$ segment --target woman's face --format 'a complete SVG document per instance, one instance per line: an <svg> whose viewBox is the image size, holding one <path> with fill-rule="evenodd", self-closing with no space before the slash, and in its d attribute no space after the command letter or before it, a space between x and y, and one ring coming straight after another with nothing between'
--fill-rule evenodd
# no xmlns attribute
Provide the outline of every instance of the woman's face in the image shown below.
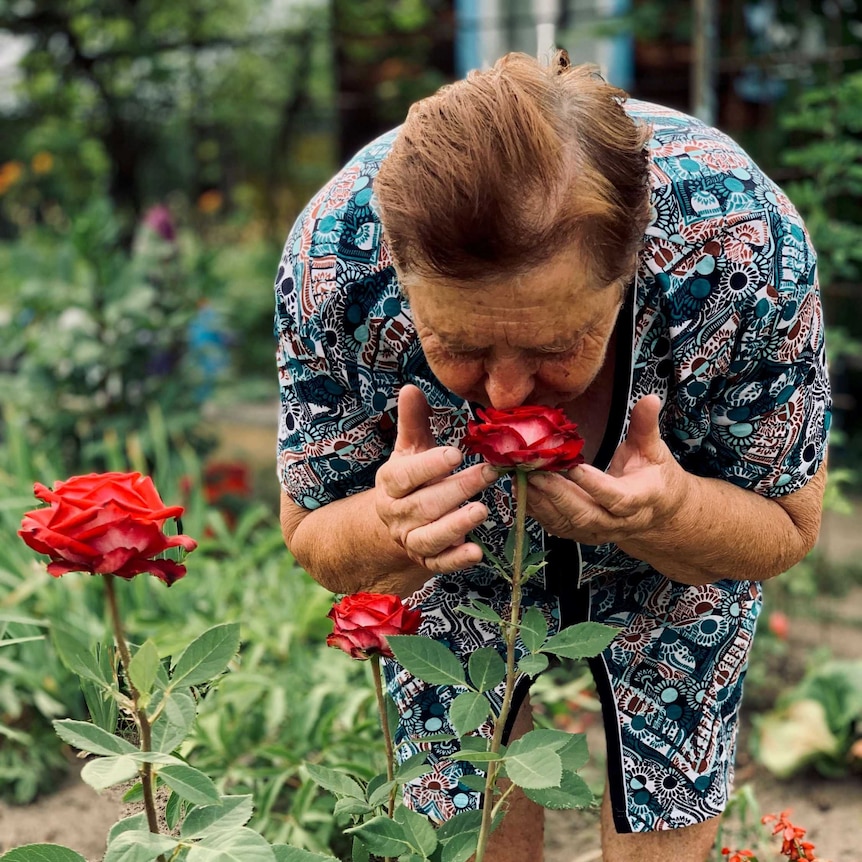
<svg viewBox="0 0 862 862"><path fill-rule="evenodd" d="M467 400L500 409L529 404L563 407L585 392L602 367L621 304L625 279L606 286L591 283L585 270L572 255L566 253L525 274L480 286L448 280L403 276L402 282L408 295L418 335L431 370L445 387Z"/></svg>

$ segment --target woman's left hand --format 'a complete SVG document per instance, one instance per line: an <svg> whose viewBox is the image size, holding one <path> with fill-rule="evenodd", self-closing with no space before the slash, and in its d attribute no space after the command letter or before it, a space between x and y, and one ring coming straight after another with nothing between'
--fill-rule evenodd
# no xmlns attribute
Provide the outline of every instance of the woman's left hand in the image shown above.
<svg viewBox="0 0 862 862"><path fill-rule="evenodd" d="M612 542L620 544L653 531L662 531L671 528L685 508L691 489L688 475L676 461L660 436L659 421L661 402L658 396L650 395L640 400L633 409L627 438L617 449L606 473L588 465L581 465L561 474L535 473L530 476L528 488L528 512L549 534L593 545ZM666 545L669 536L665 533L659 541Z"/></svg>

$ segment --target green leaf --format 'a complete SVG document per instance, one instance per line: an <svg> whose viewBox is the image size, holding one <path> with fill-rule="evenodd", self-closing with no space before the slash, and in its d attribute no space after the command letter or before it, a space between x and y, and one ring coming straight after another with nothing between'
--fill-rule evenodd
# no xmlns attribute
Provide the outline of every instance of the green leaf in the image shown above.
<svg viewBox="0 0 862 862"><path fill-rule="evenodd" d="M441 862L467 862L475 853L478 842L478 827L475 831L467 832L463 832L456 835L450 840L445 843L442 849Z"/></svg>
<svg viewBox="0 0 862 862"><path fill-rule="evenodd" d="M174 691L162 695L166 700L162 711L152 726L152 735L151 744L154 751L169 753L176 749L185 739L192 728L196 715L196 705L194 700L186 691Z"/></svg>
<svg viewBox="0 0 862 862"><path fill-rule="evenodd" d="M206 836L189 850L186 862L276 862L276 856L268 841L258 833L246 827L241 827L237 829Z"/></svg>
<svg viewBox="0 0 862 862"><path fill-rule="evenodd" d="M417 854L424 857L430 856L436 848L438 843L434 828L426 817L403 806L395 810L395 820L403 827L405 838Z"/></svg>
<svg viewBox="0 0 862 862"><path fill-rule="evenodd" d="M617 629L595 622L584 622L573 625L550 637L542 647L542 651L551 653L565 658L576 659L594 657L607 647L617 632Z"/></svg>
<svg viewBox="0 0 862 862"><path fill-rule="evenodd" d="M549 665L549 660L546 654L539 653L524 656L518 661L517 668L519 672L529 676L537 676L546 670Z"/></svg>
<svg viewBox="0 0 862 862"><path fill-rule="evenodd" d="M532 653L538 652L545 642L548 632L548 626L544 615L536 607L529 607L523 615L520 624L520 633L522 641L527 650Z"/></svg>
<svg viewBox="0 0 862 862"><path fill-rule="evenodd" d="M29 844L10 850L0 858L5 862L88 862L85 858L76 852L68 848L54 844L42 843L44 844Z"/></svg>
<svg viewBox="0 0 862 862"><path fill-rule="evenodd" d="M181 829L181 836L186 839L199 837L206 832L211 833L218 831L224 831L245 825L251 819L253 812L252 795L231 795L220 797L219 803L210 805L198 805L191 809L183 822Z"/></svg>
<svg viewBox="0 0 862 862"><path fill-rule="evenodd" d="M463 668L457 657L448 649L440 643L428 637L409 635L387 636L388 642L393 651L398 662L417 678L432 685L467 685Z"/></svg>
<svg viewBox="0 0 862 862"><path fill-rule="evenodd" d="M109 830L107 843L109 844L117 838L122 833L128 831L148 831L148 825L146 812L142 811L134 815L125 818L115 823Z"/></svg>
<svg viewBox="0 0 862 862"><path fill-rule="evenodd" d="M370 855L367 848L362 843L358 837L354 837L352 843L351 862L370 862Z"/></svg>
<svg viewBox="0 0 862 862"><path fill-rule="evenodd" d="M138 650L132 658L129 664L128 673L132 683L141 695L150 695L156 679L159 663L158 649L153 641L148 639Z"/></svg>
<svg viewBox="0 0 862 862"><path fill-rule="evenodd" d="M553 809L577 809L590 807L594 802L594 795L584 780L576 773L565 770L559 786L539 789L535 788L524 788L524 793L529 799L546 808Z"/></svg>
<svg viewBox="0 0 862 862"><path fill-rule="evenodd" d="M182 797L177 792L171 792L165 807L165 821L169 830L173 831L180 819L182 813L183 803Z"/></svg>
<svg viewBox="0 0 862 862"><path fill-rule="evenodd" d="M527 740L528 734L509 745L505 759L506 773L513 783L523 788L535 788L558 787L562 776L562 760L553 747Z"/></svg>
<svg viewBox="0 0 862 862"><path fill-rule="evenodd" d="M159 778L177 794L184 799L195 804L217 804L220 799L219 794L212 780L203 772L185 764L176 764L161 767L158 772Z"/></svg>
<svg viewBox="0 0 862 862"><path fill-rule="evenodd" d="M112 734L116 732L119 711L116 699L112 695L111 690L115 684L114 654L112 647L97 643L95 654L102 678L103 684L97 684L88 679L81 679L80 684L91 720L95 725Z"/></svg>
<svg viewBox="0 0 862 862"><path fill-rule="evenodd" d="M578 734L567 734L569 739L565 746L558 750L562 760L564 770L574 772L583 767L589 761L589 755L586 734L580 733Z"/></svg>
<svg viewBox="0 0 862 862"><path fill-rule="evenodd" d="M272 845L272 849L276 862L338 862L337 858L312 852L293 846L282 844ZM354 862L357 862L355 855Z"/></svg>
<svg viewBox="0 0 862 862"><path fill-rule="evenodd" d="M127 831L120 833L114 841L109 844L102 862L154 862L159 855L170 854L178 844L176 839L142 830L140 831Z"/></svg>
<svg viewBox="0 0 862 862"><path fill-rule="evenodd" d="M56 651L62 663L73 673L102 687L107 686L98 661L91 651L88 644L78 631L64 625L56 623L51 627L51 636Z"/></svg>
<svg viewBox="0 0 862 862"><path fill-rule="evenodd" d="M495 647L481 647L470 654L468 661L468 668L470 679L475 689L480 692L492 690L504 680L506 671L505 663Z"/></svg>
<svg viewBox="0 0 862 862"><path fill-rule="evenodd" d="M466 832L472 832L477 831L480 827L483 813L479 810L462 811L445 822L437 829L437 836L439 841L443 842L447 842L457 835Z"/></svg>
<svg viewBox="0 0 862 862"><path fill-rule="evenodd" d="M470 605L459 605L455 610L468 616L490 622L501 624L503 623L502 617L487 604L475 599L472 599Z"/></svg>
<svg viewBox="0 0 862 862"><path fill-rule="evenodd" d="M341 797L336 800L333 809L333 814L337 820L346 817L360 816L363 817L372 813L373 809L365 800L360 800L353 797Z"/></svg>
<svg viewBox="0 0 862 862"><path fill-rule="evenodd" d="M53 725L55 730L61 739L74 747L84 751L99 755L112 755L134 753L138 750L129 742L87 722L65 719L67 720L54 720Z"/></svg>
<svg viewBox="0 0 862 862"><path fill-rule="evenodd" d="M464 736L480 727L490 714L490 704L483 694L476 692L468 691L457 695L450 705L449 710L449 720L459 736Z"/></svg>
<svg viewBox="0 0 862 862"><path fill-rule="evenodd" d="M81 772L81 778L89 785L97 790L101 790L132 779L138 775L138 763L128 755L115 756L101 757L90 761L85 764Z"/></svg>
<svg viewBox="0 0 862 862"><path fill-rule="evenodd" d="M339 797L349 797L364 801L366 797L365 791L357 781L345 773L317 764L305 763L304 768L314 782Z"/></svg>
<svg viewBox="0 0 862 862"><path fill-rule="evenodd" d="M423 775L430 770L427 761L428 755L428 751L421 751L404 760L395 770L395 780L399 783L405 783Z"/></svg>
<svg viewBox="0 0 862 862"><path fill-rule="evenodd" d="M370 782L367 791L367 798L369 806L373 808L384 805L388 802L392 790L396 783L395 781L384 781L373 788ZM428 771L427 765L424 771Z"/></svg>
<svg viewBox="0 0 862 862"><path fill-rule="evenodd" d="M208 681L222 673L239 649L240 639L240 627L238 623L227 623L214 626L203 633L190 644L176 660L171 679L171 688L198 685Z"/></svg>
<svg viewBox="0 0 862 862"><path fill-rule="evenodd" d="M378 816L356 826L345 830L346 833L356 835L366 846L370 852L382 856L397 856L411 852L411 847L401 824L384 816Z"/></svg>
<svg viewBox="0 0 862 862"><path fill-rule="evenodd" d="M144 799L143 790L143 786L141 782L137 780L123 795L121 800L125 803L140 802Z"/></svg>
<svg viewBox="0 0 862 862"><path fill-rule="evenodd" d="M459 785L461 785L472 791L482 793L484 792L486 780L485 777L478 774L470 774L468 775L462 775L459 779Z"/></svg>

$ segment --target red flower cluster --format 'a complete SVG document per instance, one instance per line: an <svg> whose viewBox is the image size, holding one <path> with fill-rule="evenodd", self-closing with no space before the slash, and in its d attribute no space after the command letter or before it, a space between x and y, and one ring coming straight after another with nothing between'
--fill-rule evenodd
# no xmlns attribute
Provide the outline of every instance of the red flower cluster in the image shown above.
<svg viewBox="0 0 862 862"><path fill-rule="evenodd" d="M421 621L420 611L407 609L397 595L359 592L345 597L330 610L328 617L334 622L334 632L327 637L327 645L339 648L348 653L352 658L364 660L375 654L394 657L386 639L388 635L416 634Z"/></svg>
<svg viewBox="0 0 862 862"><path fill-rule="evenodd" d="M762 817L762 823L766 824L775 823L772 834L779 835L782 839L781 853L793 862L800 860L806 860L806 862L817 862L817 857L813 854L814 846L811 842L803 841L807 830L792 824L789 819L790 810L785 810L778 815L769 814Z"/></svg>
<svg viewBox="0 0 862 862"><path fill-rule="evenodd" d="M576 431L577 425L570 422L562 409L525 405L507 410L479 409L476 413L484 422L469 421L463 446L469 453L481 455L490 465L503 469L542 470L552 472L564 471L583 462L581 454L584 442Z"/></svg>
<svg viewBox="0 0 862 862"><path fill-rule="evenodd" d="M179 547L189 553L198 545L191 537L184 535L166 536L163 531L165 522L182 514L183 508L179 506L166 507L150 478L137 473L110 472L78 476L54 483L53 491L40 483L34 485L34 494L51 506L26 512L19 534L29 547L51 557L47 572L56 577L76 571L94 574L113 574L127 580L146 571L169 585L186 575L186 567L172 559L155 559L169 548Z"/></svg>
<svg viewBox="0 0 862 862"><path fill-rule="evenodd" d="M728 848L726 847L721 850L722 855L729 857L727 862L744 862L753 860L756 862L756 857L753 851L746 849L735 852L733 852Z"/></svg>

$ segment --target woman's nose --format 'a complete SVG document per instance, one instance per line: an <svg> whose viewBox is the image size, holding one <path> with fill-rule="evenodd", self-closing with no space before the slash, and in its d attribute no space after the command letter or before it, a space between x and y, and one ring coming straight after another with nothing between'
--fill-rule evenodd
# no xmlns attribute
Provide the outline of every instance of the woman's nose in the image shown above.
<svg viewBox="0 0 862 862"><path fill-rule="evenodd" d="M522 358L514 357L508 357L503 359L488 360L485 367L486 375L484 383L488 405L496 409L508 409L524 404L534 389L533 373Z"/></svg>

